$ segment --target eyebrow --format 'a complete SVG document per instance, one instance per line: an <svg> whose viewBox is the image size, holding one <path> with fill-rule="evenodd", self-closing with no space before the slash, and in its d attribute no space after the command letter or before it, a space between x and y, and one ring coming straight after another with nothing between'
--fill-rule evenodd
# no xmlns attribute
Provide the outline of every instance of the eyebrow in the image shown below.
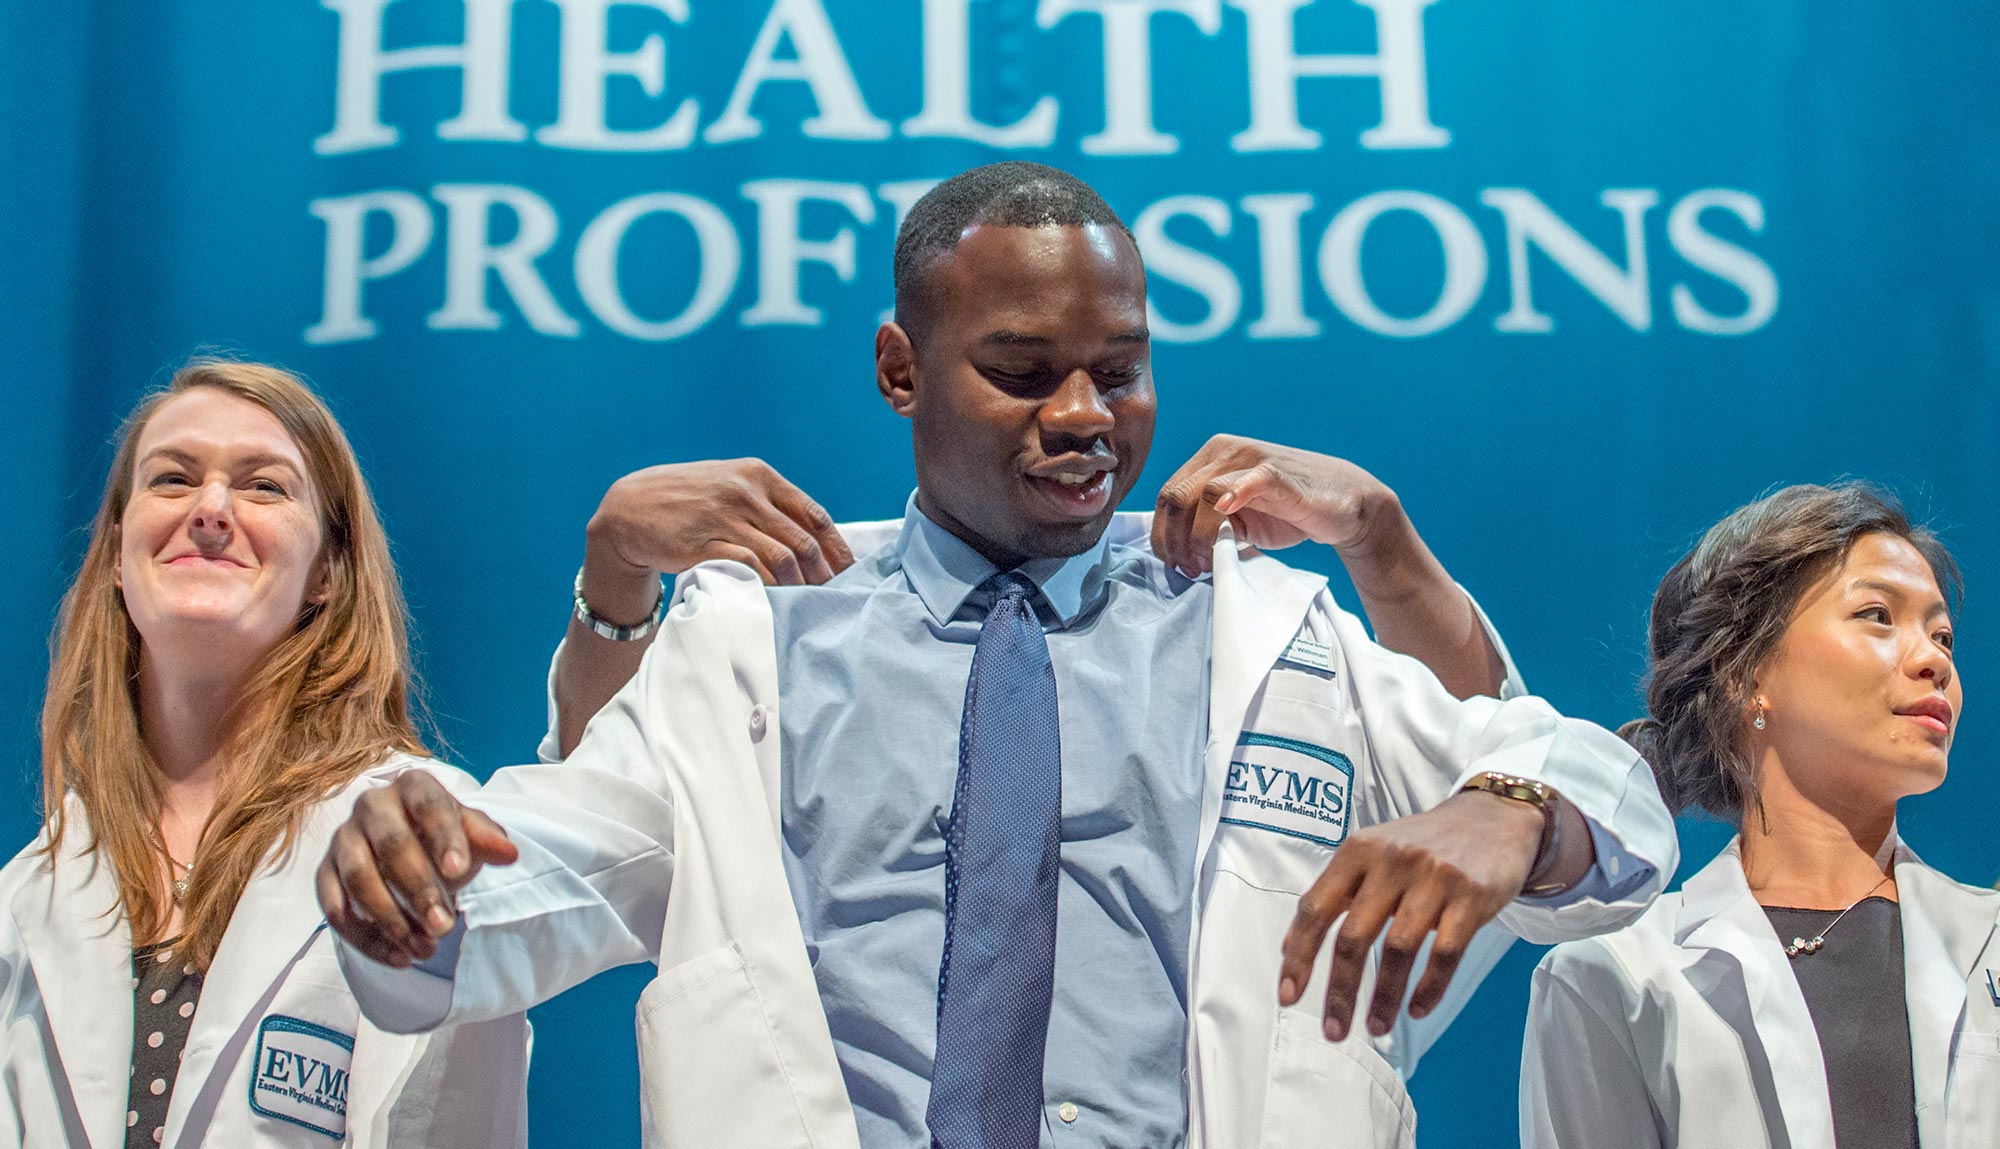
<svg viewBox="0 0 2000 1149"><path fill-rule="evenodd" d="M1855 579L1850 585L1850 589L1859 590L1871 590L1898 598L1910 597L1909 589L1877 580L1867 579ZM1949 614L1948 605L1941 599L1933 601L1925 615L1926 618Z"/></svg>
<svg viewBox="0 0 2000 1149"><path fill-rule="evenodd" d="M235 462L239 468L253 470L269 466L282 467L296 475L300 473L298 467L290 460L280 455L266 452L248 454ZM187 451L171 446L161 446L150 451L141 459L142 464L157 458L166 458L186 466L199 466L200 460Z"/></svg>
<svg viewBox="0 0 2000 1149"><path fill-rule="evenodd" d="M1048 337L1003 328L988 333L978 341L984 345L1009 346L1047 346L1055 342ZM1150 342L1149 330L1142 327L1118 332L1108 337L1107 342L1118 344L1135 344L1144 345Z"/></svg>

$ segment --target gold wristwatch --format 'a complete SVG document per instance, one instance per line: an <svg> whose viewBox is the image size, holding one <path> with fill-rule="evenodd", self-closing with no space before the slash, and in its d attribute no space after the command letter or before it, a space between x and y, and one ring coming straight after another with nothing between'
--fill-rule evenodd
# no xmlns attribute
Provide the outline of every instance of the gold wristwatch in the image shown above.
<svg viewBox="0 0 2000 1149"><path fill-rule="evenodd" d="M1548 879L1536 880L1555 859L1555 846L1559 826L1558 809L1562 799L1558 792L1542 782L1489 770L1469 781L1460 791L1481 791L1530 805L1541 813L1543 820L1542 832L1530 873L1521 892L1524 897L1544 897L1559 893L1566 887L1559 882Z"/></svg>

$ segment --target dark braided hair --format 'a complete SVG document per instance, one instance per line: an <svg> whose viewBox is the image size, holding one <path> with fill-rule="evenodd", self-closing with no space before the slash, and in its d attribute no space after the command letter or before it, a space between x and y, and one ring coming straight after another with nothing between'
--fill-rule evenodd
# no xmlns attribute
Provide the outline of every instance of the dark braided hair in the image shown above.
<svg viewBox="0 0 2000 1149"><path fill-rule="evenodd" d="M1649 629L1649 661L1643 684L1648 716L1627 723L1618 732L1653 765L1666 803L1676 814L1693 807L1736 823L1758 807L1757 783L1742 743L1742 724L1752 697L1755 670L1777 646L1805 593L1842 562L1859 538L1877 532L1903 537L1923 555L1955 611L1963 581L1955 560L1930 528L1912 524L1894 496L1862 482L1789 486L1736 510L1707 531L1693 549L1667 572L1653 600Z"/></svg>
<svg viewBox="0 0 2000 1149"><path fill-rule="evenodd" d="M923 280L932 263L955 249L966 229L978 225L1029 228L1099 226L1116 229L1131 240L1132 234L1120 216L1087 183L1060 169L1032 162L1008 161L979 166L939 183L913 205L900 228L895 247L893 270L896 321L915 339L928 315L928 297Z"/></svg>

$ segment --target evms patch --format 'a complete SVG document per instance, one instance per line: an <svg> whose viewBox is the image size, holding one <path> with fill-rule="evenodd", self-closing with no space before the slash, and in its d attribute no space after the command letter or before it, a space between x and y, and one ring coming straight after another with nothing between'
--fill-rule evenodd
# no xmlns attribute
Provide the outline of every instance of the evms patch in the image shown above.
<svg viewBox="0 0 2000 1149"><path fill-rule="evenodd" d="M1305 839L1330 847L1338 847L1348 830L1353 767L1350 759L1337 751L1289 738L1246 731L1241 738L1232 757L1225 784L1221 822L1256 828Z"/></svg>
<svg viewBox="0 0 2000 1149"><path fill-rule="evenodd" d="M271 1015L260 1023L249 1101L254 1112L316 1131L337 1141L344 1140L349 1076L353 1047L353 1037L326 1027L283 1015Z"/></svg>

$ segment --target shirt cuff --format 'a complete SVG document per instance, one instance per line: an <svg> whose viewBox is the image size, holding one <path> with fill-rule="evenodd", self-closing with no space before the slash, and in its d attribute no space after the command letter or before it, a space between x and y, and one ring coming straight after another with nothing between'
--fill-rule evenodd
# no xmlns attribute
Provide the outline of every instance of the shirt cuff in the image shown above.
<svg viewBox="0 0 2000 1149"><path fill-rule="evenodd" d="M436 952L429 958L402 969L383 964L354 949L343 939L337 939L336 953L344 975L364 1015L379 1028L392 1033L421 1033L437 1028L450 1013L454 994L456 969L466 928L465 917L460 913L451 932L438 940Z"/></svg>
<svg viewBox="0 0 2000 1149"><path fill-rule="evenodd" d="M1653 877L1655 868L1629 852L1594 820L1586 816L1585 820L1594 846L1595 863L1582 879L1566 890L1542 897L1522 896L1518 900L1524 903L1549 908L1561 908L1587 899L1606 904L1622 900Z"/></svg>

